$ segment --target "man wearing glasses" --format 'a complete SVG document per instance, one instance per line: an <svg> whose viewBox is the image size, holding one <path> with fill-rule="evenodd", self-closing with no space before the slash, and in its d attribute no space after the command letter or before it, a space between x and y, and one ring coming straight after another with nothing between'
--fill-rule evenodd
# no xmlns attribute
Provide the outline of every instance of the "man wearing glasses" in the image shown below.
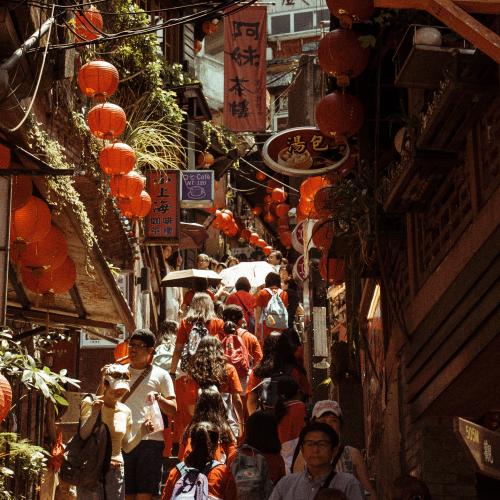
<svg viewBox="0 0 500 500"><path fill-rule="evenodd" d="M306 471L287 475L278 482L269 500L313 500L318 491L329 488L339 490L346 496L347 500L364 500L365 498L360 482L351 474L336 472L332 466L332 462L334 458L334 451L338 444L339 440L337 433L327 424L313 422L302 429L298 444L306 464Z"/></svg>
<svg viewBox="0 0 500 500"><path fill-rule="evenodd" d="M130 338L128 347L130 363L129 370L131 375L130 384L131 390L128 398L125 403L131 409L133 426L131 431L136 432L145 418L145 411L148 395L153 394L163 414L174 416L177 408L173 384L170 376L166 370L152 364L152 360L156 339L153 333L146 329L135 330ZM159 493L162 471L162 455L164 444L162 431L157 431L145 436L136 448L129 453L124 453L125 471L125 491L127 500L149 500Z"/></svg>
<svg viewBox="0 0 500 500"><path fill-rule="evenodd" d="M199 254L197 258L197 268L201 270L208 270L210 267L210 258L208 255L204 254Z"/></svg>

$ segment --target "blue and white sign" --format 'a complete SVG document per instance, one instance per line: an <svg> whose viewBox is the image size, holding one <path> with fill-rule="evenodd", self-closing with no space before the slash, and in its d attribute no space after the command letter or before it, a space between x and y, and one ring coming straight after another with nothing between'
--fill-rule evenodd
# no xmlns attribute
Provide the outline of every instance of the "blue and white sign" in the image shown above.
<svg viewBox="0 0 500 500"><path fill-rule="evenodd" d="M181 194L181 208L201 208L210 207L213 205L214 197L214 170L187 170L185 171L181 171Z"/></svg>

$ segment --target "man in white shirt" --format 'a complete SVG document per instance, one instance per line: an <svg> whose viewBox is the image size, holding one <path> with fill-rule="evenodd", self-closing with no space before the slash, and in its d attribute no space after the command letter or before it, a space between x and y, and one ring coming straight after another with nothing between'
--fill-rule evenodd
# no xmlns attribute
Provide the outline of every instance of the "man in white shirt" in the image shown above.
<svg viewBox="0 0 500 500"><path fill-rule="evenodd" d="M146 329L135 330L129 340L129 353L131 378L130 382L131 392L124 402L132 411L132 433L136 432L145 418L145 410L148 394L153 393L162 413L166 415L175 415L177 407L172 379L167 371L157 366L152 365L152 361L156 339L153 333ZM124 453L125 471L125 491L127 500L151 500L154 495L158 495L161 481L164 441L162 431L157 431L145 436L136 448L129 453ZM139 378L139 383L135 384Z"/></svg>

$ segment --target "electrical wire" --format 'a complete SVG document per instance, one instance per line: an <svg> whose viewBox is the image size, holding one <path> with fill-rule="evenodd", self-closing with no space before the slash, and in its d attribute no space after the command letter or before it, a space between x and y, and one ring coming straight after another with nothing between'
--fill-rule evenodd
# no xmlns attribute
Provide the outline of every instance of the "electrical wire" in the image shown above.
<svg viewBox="0 0 500 500"><path fill-rule="evenodd" d="M240 157L240 161L242 161L249 166L254 169L260 172L265 174L266 176L285 187L294 192L299 193L299 190L281 181L265 172L257 167L256 166L245 159ZM253 180L254 179L245 178L245 179L258 185L267 188L268 186Z"/></svg>

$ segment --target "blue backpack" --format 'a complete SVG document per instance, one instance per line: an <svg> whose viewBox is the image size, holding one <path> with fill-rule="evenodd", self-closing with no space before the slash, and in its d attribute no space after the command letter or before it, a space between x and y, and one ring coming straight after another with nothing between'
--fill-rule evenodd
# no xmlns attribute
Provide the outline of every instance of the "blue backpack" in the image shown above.
<svg viewBox="0 0 500 500"><path fill-rule="evenodd" d="M271 297L263 313L263 322L267 327L279 330L283 330L288 328L288 312L281 298L282 290L274 291L271 289L267 288L265 289L271 296Z"/></svg>

